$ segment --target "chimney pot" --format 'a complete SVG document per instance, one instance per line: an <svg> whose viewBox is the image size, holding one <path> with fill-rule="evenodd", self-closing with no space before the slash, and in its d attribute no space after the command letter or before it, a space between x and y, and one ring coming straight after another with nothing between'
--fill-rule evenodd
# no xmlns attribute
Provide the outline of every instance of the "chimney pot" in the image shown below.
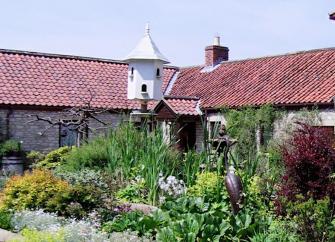
<svg viewBox="0 0 335 242"><path fill-rule="evenodd" d="M214 39L213 45L216 46L220 46L220 36L215 36Z"/></svg>
<svg viewBox="0 0 335 242"><path fill-rule="evenodd" d="M221 37L217 36L214 38L214 42L213 45L205 47L205 62L206 66L215 66L223 61L227 61L229 58L229 51L228 47L221 46L220 43L220 38Z"/></svg>

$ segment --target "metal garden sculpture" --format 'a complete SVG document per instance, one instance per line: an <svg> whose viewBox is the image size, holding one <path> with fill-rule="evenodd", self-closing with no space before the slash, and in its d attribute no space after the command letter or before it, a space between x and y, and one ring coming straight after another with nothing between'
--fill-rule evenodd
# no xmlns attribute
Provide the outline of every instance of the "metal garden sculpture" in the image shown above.
<svg viewBox="0 0 335 242"><path fill-rule="evenodd" d="M225 181L225 185L227 189L234 214L237 214L240 209L239 205L243 203L243 196L242 198L243 188L242 183L240 177L234 173L234 168L229 166L228 155L230 150L233 145L237 143L237 140L233 139L227 134L225 125L221 125L220 130L216 139L214 139L214 146L216 147L216 151L219 158L220 158L222 154L224 159L226 172Z"/></svg>

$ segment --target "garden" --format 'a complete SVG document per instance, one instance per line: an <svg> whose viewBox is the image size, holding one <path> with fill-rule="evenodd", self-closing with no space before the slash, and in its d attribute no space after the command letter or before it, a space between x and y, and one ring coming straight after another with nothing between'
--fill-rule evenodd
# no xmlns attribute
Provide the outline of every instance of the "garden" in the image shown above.
<svg viewBox="0 0 335 242"><path fill-rule="evenodd" d="M23 236L11 241L58 241L183 241L188 242L199 241L249 241L256 242L335 241L335 217L334 213L335 185L335 156L334 141L324 131L313 126L315 118L302 113L300 119L287 126L285 134L281 137L271 138L275 120L286 114L268 105L257 109L247 107L238 111L224 109L229 135L238 141L228 157L230 166L236 176L240 177L244 189L237 214L233 212L229 194L225 184L226 171L223 157L218 155L211 149L209 137L214 137L218 127L214 128L214 133L205 135L205 149L200 153L190 150L184 154L176 150L174 142L167 143L160 128L149 133L144 127L138 128L128 123L122 124L105 135L85 142L79 147L62 147L47 154L32 151L24 155L31 168L22 175L6 176L1 181L0 206L0 228L18 233ZM11 140L3 143L0 150L2 156L12 152L20 153L20 143ZM264 131L264 139L260 148L256 146L256 131L259 127Z"/></svg>

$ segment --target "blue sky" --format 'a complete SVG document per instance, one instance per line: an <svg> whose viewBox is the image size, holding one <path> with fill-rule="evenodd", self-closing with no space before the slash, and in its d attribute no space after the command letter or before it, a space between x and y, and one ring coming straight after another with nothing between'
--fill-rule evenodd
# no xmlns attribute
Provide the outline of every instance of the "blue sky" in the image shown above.
<svg viewBox="0 0 335 242"><path fill-rule="evenodd" d="M152 36L161 51L174 65L185 66L204 63L204 47L212 43L214 35L221 34L221 43L230 48L230 59L240 59L291 52L301 50L330 47L335 47L335 21L328 20L328 13L335 9L335 0L196 0L121 0L117 1L111 0L53 0L0 0L0 48L25 50L98 57L113 59L122 59L134 48L137 42L143 36L145 23L150 22Z"/></svg>

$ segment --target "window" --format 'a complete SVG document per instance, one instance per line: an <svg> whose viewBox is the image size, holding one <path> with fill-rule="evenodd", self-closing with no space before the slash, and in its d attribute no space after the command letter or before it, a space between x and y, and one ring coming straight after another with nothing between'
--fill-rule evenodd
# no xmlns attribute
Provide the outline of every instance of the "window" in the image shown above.
<svg viewBox="0 0 335 242"><path fill-rule="evenodd" d="M156 77L160 77L160 70L161 69L157 68L156 73Z"/></svg>
<svg viewBox="0 0 335 242"><path fill-rule="evenodd" d="M148 92L147 91L147 85L146 84L142 84L141 88L141 92L144 93Z"/></svg>
<svg viewBox="0 0 335 242"><path fill-rule="evenodd" d="M135 75L134 74L134 68L132 66L131 71L131 76Z"/></svg>

